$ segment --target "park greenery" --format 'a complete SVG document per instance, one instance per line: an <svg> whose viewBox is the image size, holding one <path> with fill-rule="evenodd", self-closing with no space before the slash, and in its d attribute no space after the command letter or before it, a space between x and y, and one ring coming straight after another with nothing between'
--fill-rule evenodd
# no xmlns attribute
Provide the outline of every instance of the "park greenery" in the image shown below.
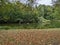
<svg viewBox="0 0 60 45"><path fill-rule="evenodd" d="M38 5L37 6L36 0L27 0L26 3L22 3L19 1L15 1L11 2L8 0L0 0L0 28L23 28L21 29L26 28L30 28L28 29L35 28L39 28L37 29L44 28L60 28L60 0L52 0L52 4L54 4L52 6L48 5L40 5L42 4Z"/></svg>

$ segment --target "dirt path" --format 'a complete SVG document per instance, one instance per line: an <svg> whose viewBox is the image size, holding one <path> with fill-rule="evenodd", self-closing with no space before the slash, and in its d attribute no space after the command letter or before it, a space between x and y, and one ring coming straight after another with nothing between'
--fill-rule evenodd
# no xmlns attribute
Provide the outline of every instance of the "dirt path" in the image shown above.
<svg viewBox="0 0 60 45"><path fill-rule="evenodd" d="M45 30L39 30L35 29L37 30L6 30L8 31L4 30L1 30L0 33L0 45L60 45L60 30L56 30L56 29L52 31L51 29L51 31ZM49 30L50 30L50 29L49 28Z"/></svg>

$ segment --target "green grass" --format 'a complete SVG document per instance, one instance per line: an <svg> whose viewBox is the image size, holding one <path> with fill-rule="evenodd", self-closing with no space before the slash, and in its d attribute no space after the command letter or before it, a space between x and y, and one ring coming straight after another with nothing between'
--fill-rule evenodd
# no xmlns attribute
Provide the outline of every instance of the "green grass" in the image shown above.
<svg viewBox="0 0 60 45"><path fill-rule="evenodd" d="M1 24L0 27L0 29L33 29L37 27L37 24Z"/></svg>
<svg viewBox="0 0 60 45"><path fill-rule="evenodd" d="M44 25L40 24L33 23L29 24L0 24L0 29L7 29L5 30L12 29L41 29L54 28L60 28L60 22L58 21L54 21L49 24Z"/></svg>

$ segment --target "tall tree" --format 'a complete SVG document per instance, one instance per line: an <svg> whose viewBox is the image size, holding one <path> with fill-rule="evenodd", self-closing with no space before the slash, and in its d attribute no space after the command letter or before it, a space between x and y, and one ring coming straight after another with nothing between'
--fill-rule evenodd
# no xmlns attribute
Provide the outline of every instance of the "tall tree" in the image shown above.
<svg viewBox="0 0 60 45"><path fill-rule="evenodd" d="M27 0L27 4L32 7L37 5L39 0Z"/></svg>
<svg viewBox="0 0 60 45"><path fill-rule="evenodd" d="M53 4L56 5L60 5L60 0L52 0Z"/></svg>

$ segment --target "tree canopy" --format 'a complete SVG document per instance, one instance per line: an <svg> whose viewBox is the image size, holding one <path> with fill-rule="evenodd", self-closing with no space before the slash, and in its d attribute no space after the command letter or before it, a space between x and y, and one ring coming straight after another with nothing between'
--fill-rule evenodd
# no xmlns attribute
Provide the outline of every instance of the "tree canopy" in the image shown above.
<svg viewBox="0 0 60 45"><path fill-rule="evenodd" d="M60 3L59 5L60 0L56 0L56 1L53 0L52 2L54 3L53 6L45 5L41 5L37 6L37 2L36 1L38 0L27 0L28 3L26 4L24 4L19 1L17 1L13 3L14 2L9 2L9 0L1 0L0 3L0 23L19 23L19 24L23 23L27 24L28 23L35 23L39 24L37 23L42 24L50 23L51 21L56 20L60 20L60 5L59 7ZM36 5L34 8L35 3ZM50 22L48 22L49 20Z"/></svg>

